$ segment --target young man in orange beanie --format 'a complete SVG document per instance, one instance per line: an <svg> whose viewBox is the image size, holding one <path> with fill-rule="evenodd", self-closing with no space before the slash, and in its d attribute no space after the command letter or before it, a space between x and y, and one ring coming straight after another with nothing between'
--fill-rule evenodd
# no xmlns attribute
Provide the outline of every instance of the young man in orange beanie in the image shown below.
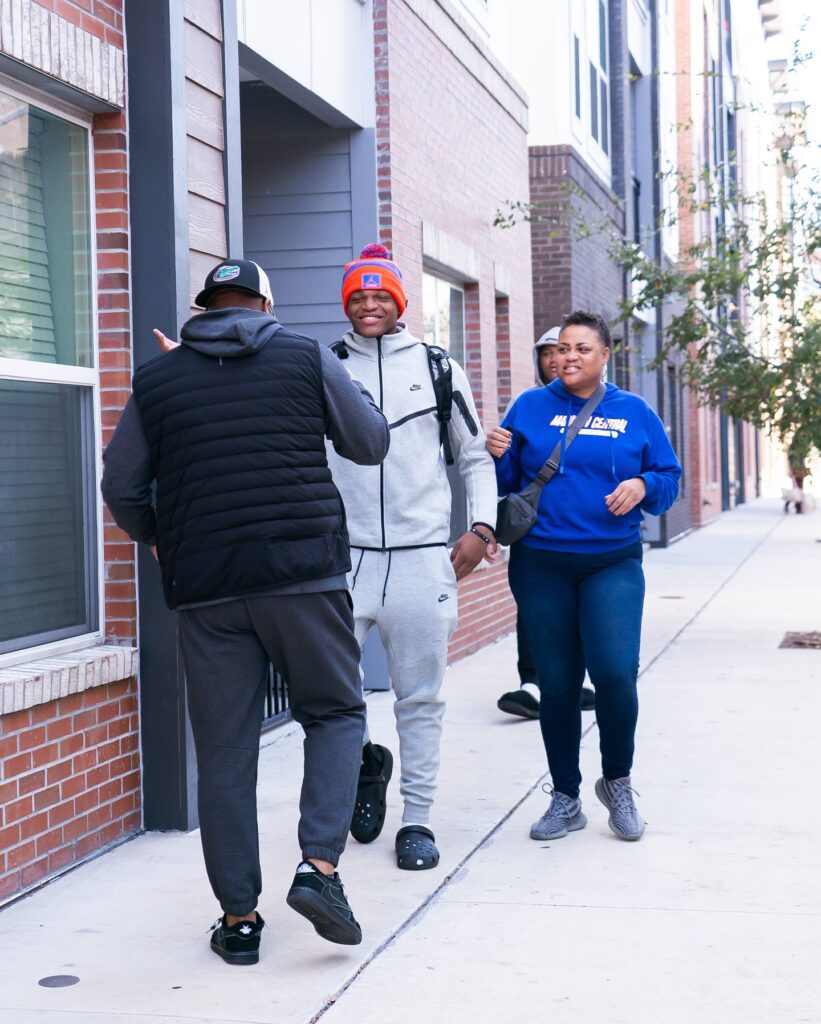
<svg viewBox="0 0 821 1024"><path fill-rule="evenodd" d="M404 802L403 825L396 837L397 863L401 869L422 870L435 867L440 857L429 820L437 775L444 703L440 694L446 663L448 642L457 621L457 581L471 573L483 558L494 562L498 551L493 531L497 504L495 475L466 374L452 359L452 416L443 434L437 414L437 403L426 346L400 321L407 304L401 272L382 245L371 245L343 269L342 300L351 328L333 349L374 397L391 427L391 445L381 466L354 466L329 451L329 464L345 505L353 565L348 582L353 599L356 637L362 645L371 626L377 625L385 647L393 687L401 764L400 791ZM363 844L376 840L384 825L386 788L392 772L392 756L386 747L366 741L351 832ZM451 498L442 443L448 442L467 493L470 526L449 551Z"/></svg>

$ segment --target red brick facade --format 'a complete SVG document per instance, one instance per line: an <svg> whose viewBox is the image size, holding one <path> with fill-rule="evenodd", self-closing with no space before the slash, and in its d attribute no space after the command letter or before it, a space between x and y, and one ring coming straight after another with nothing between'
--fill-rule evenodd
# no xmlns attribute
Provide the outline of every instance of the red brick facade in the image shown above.
<svg viewBox="0 0 821 1024"><path fill-rule="evenodd" d="M60 16L85 31L119 48L124 49L123 19L122 0L37 0L39 6Z"/></svg>
<svg viewBox="0 0 821 1024"><path fill-rule="evenodd" d="M531 227L533 278L534 335L538 336L548 329L561 323L563 316L575 309L586 309L600 313L610 321L616 317L623 292L622 274L609 258L602 237L574 238L574 228L581 223L592 227L608 219L615 230L621 232L624 228L624 213L614 197L599 181L571 146L539 146L530 148L530 200L534 205L534 220Z"/></svg>
<svg viewBox="0 0 821 1024"><path fill-rule="evenodd" d="M95 116L93 128L95 175L99 353L103 446L108 443L130 394L132 371L129 272L128 156L125 113ZM135 642L137 633L137 606L134 544L114 525L107 508L105 512L105 637L114 642Z"/></svg>
<svg viewBox="0 0 821 1024"><path fill-rule="evenodd" d="M0 901L141 828L140 767L136 681L131 679L85 691L0 718L0 779Z"/></svg>
<svg viewBox="0 0 821 1024"><path fill-rule="evenodd" d="M6 899L141 828L140 764L136 678L131 678L97 686L0 717L0 900ZM107 443L130 393L131 369L127 124L125 112L94 116L92 125L100 387L103 446ZM134 545L110 522L107 512L104 525L105 592L103 633L108 643L133 645L138 632ZM123 48L123 0L42 0L40 5L111 45Z"/></svg>
<svg viewBox="0 0 821 1024"><path fill-rule="evenodd" d="M526 131L462 62L455 43L451 49L417 11L425 7L400 0L374 0L376 69L377 161L380 236L402 268L409 297L408 324L417 335L422 331L422 272L426 265L422 234L422 223L434 226L478 254L478 282L465 280L465 366L485 429L495 425L511 394L517 394L532 384L532 318L528 225L505 231L492 226L495 212L508 200L528 201ZM456 660L514 629L515 611L507 585L505 565L475 573L460 585L460 621L451 646L451 660ZM493 264L503 265L510 282L509 295L502 296L506 316L501 330ZM445 8L440 11L451 39L465 28Z"/></svg>

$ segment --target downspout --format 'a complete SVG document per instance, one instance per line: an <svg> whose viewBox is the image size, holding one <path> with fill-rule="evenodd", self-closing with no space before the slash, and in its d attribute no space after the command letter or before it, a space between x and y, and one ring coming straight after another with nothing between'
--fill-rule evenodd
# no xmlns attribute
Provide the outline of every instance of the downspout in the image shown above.
<svg viewBox="0 0 821 1024"><path fill-rule="evenodd" d="M650 0L651 36L651 65L652 69L651 90L651 131L653 154L652 158L653 174L653 220L654 224L653 253L655 263L660 268L663 262L662 231L661 227L662 203L660 145L660 86L658 0ZM665 414L665 376L662 365L656 368L657 412L666 429ZM655 309L655 321L656 359L660 357L663 345L664 318L662 304L658 303ZM666 512L660 518L659 525L660 529L659 546L667 547L669 532Z"/></svg>

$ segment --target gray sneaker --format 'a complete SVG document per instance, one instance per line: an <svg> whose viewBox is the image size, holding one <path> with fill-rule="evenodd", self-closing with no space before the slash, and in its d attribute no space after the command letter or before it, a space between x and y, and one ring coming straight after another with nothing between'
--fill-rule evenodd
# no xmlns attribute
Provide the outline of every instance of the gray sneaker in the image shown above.
<svg viewBox="0 0 821 1024"><path fill-rule="evenodd" d="M632 788L630 776L617 779L609 780L600 777L595 784L595 792L600 801L610 812L608 822L610 828L618 838L627 841L638 841L645 832L645 824L638 812L632 795L637 792Z"/></svg>
<svg viewBox="0 0 821 1024"><path fill-rule="evenodd" d="M551 803L544 815L532 825L530 832L530 838L537 840L547 840L560 838L566 836L568 832L583 829L587 823L587 819L581 809L581 801L570 797L554 790L549 790L552 795Z"/></svg>

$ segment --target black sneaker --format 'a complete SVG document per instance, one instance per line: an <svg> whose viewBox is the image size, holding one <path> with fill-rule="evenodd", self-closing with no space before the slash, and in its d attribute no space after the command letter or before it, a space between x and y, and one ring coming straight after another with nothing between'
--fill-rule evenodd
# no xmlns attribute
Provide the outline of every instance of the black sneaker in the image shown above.
<svg viewBox="0 0 821 1024"><path fill-rule="evenodd" d="M524 718L535 719L539 718L539 701L526 691L521 689L503 694L497 702L497 706L501 711Z"/></svg>
<svg viewBox="0 0 821 1024"><path fill-rule="evenodd" d="M589 687L583 687L581 692L580 705L582 711L594 710L596 704L595 691Z"/></svg>
<svg viewBox="0 0 821 1024"><path fill-rule="evenodd" d="M257 964L259 959L260 933L266 923L257 911L256 922L242 921L228 927L225 914L213 925L210 943L212 950L227 963L235 965L248 965Z"/></svg>
<svg viewBox="0 0 821 1024"><path fill-rule="evenodd" d="M349 945L359 944L362 939L362 932L348 903L338 872L327 877L310 864L303 862L300 867L307 865L311 870L297 873L286 898L288 905L310 921L319 935L330 942Z"/></svg>

